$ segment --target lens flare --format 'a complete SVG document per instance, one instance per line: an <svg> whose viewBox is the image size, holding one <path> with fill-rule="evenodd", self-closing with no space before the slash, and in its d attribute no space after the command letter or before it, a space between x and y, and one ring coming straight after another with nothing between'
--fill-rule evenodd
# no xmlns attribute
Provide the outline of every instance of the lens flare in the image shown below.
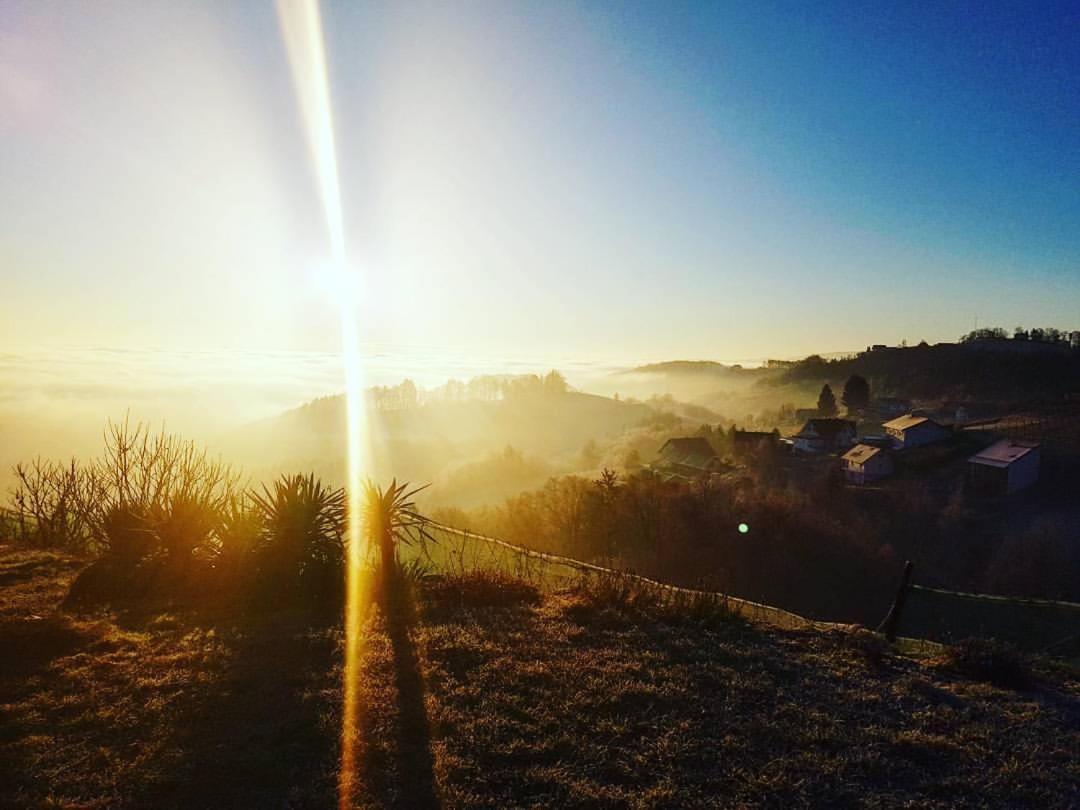
<svg viewBox="0 0 1080 810"><path fill-rule="evenodd" d="M743 522L738 524L738 529L739 533L743 534L747 534L749 531L749 527L747 523Z"/></svg>
<svg viewBox="0 0 1080 810"><path fill-rule="evenodd" d="M361 517L361 479L365 469L370 469L371 455L363 392L363 376L354 295L338 296L345 378L348 456L347 465L347 491L345 644L343 683L343 711L339 781L339 807L351 807L356 769L356 733L359 714L358 681L362 645L361 624L367 599L364 589L363 565L367 556ZM278 0L277 7L279 23L288 55L324 211L331 253L330 282L333 289L354 290L356 279L347 259L335 142L322 27L317 0Z"/></svg>

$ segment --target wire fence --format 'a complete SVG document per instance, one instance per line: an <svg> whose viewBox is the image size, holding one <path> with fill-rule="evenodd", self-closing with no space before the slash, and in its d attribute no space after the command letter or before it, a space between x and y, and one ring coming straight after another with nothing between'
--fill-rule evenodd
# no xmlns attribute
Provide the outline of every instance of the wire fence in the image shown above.
<svg viewBox="0 0 1080 810"><path fill-rule="evenodd" d="M990 637L1009 642L1027 651L1069 656L1080 655L1080 603L957 592L911 584L896 628L902 634L947 644L971 637Z"/></svg>
<svg viewBox="0 0 1080 810"><path fill-rule="evenodd" d="M1066 656L1080 655L1080 603L967 593L908 584L903 609L896 625L897 642L912 653L935 654L945 645L970 637L994 638L1014 644L1027 651ZM854 625L811 619L784 609L716 592L680 587L635 574L524 547L493 537L433 522L436 541L425 549L425 556L435 567L450 570L490 569L519 576L554 589L571 586L585 577L622 577L673 597L702 596L723 599L731 611L754 622L783 629L850 630Z"/></svg>
<svg viewBox="0 0 1080 810"><path fill-rule="evenodd" d="M570 587L588 577L619 577L652 590L661 595L675 598L702 597L722 600L730 611L752 621L784 629L849 630L853 625L813 620L777 607L731 596L725 593L681 587L649 578L632 572L617 570L559 555L535 550L482 534L438 523L431 523L427 526L437 541L427 544L422 553L436 567L452 571L482 569L497 570L530 580L552 589Z"/></svg>
<svg viewBox="0 0 1080 810"><path fill-rule="evenodd" d="M899 643L913 652L933 653L942 646L970 637L997 638L1029 651L1071 657L1080 655L1080 603L960 592L909 584L895 628ZM510 543L505 540L435 522L426 525L434 541L404 552L423 559L437 569L449 571L493 570L519 577L551 590L572 587L588 577L619 577L672 598L704 597L722 600L729 610L753 622L787 630L851 630L852 624L814 620L778 607L717 592L671 585L648 577ZM0 542L14 542L17 528L28 516L0 507Z"/></svg>

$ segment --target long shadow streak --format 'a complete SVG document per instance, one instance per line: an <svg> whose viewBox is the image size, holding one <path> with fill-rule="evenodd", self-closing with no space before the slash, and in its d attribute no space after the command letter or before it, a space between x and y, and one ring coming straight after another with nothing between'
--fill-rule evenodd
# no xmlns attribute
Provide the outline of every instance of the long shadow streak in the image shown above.
<svg viewBox="0 0 1080 810"><path fill-rule="evenodd" d="M425 687L417 652L409 631L415 624L415 609L405 587L396 587L386 606L386 625L392 648L398 704L397 745L398 750L401 806L412 808L439 808L441 804L436 787L430 737L430 728L425 703Z"/></svg>

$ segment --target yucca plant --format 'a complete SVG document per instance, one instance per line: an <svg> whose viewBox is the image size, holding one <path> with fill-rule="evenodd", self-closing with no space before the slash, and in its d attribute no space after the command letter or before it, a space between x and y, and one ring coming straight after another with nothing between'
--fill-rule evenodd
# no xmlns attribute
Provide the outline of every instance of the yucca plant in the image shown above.
<svg viewBox="0 0 1080 810"><path fill-rule="evenodd" d="M249 570L265 528L265 513L249 492L232 495L221 510L219 523L215 533L217 538L214 565L226 580L235 584L240 575Z"/></svg>
<svg viewBox="0 0 1080 810"><path fill-rule="evenodd" d="M178 574L187 570L197 552L207 550L220 519L219 505L201 498L182 493L178 493L163 503L154 505L150 511L150 520L160 552L164 554L168 565Z"/></svg>
<svg viewBox="0 0 1080 810"><path fill-rule="evenodd" d="M387 487L381 488L369 480L364 483L364 507L363 520L370 546L377 551L384 590L389 587L398 569L397 550L399 544L410 545L417 543L422 544L432 539L427 527L430 521L417 511L414 496L426 487L410 488L408 483L398 484L395 478Z"/></svg>
<svg viewBox="0 0 1080 810"><path fill-rule="evenodd" d="M260 559L261 571L274 583L285 588L305 586L319 588L340 578L342 566L345 505L344 490L327 487L313 475L284 475L269 488L264 485L262 493L252 492L251 497L262 514L264 528L257 552Z"/></svg>

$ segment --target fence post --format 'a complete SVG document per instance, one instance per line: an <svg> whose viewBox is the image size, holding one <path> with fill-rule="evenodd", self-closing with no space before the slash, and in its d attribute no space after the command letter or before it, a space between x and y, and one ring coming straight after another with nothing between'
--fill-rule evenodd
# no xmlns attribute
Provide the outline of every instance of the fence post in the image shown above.
<svg viewBox="0 0 1080 810"><path fill-rule="evenodd" d="M904 604L907 596L913 565L909 559L905 564L902 579L891 607L886 617L878 627L878 631L883 633L890 642L895 639L896 631Z"/></svg>

